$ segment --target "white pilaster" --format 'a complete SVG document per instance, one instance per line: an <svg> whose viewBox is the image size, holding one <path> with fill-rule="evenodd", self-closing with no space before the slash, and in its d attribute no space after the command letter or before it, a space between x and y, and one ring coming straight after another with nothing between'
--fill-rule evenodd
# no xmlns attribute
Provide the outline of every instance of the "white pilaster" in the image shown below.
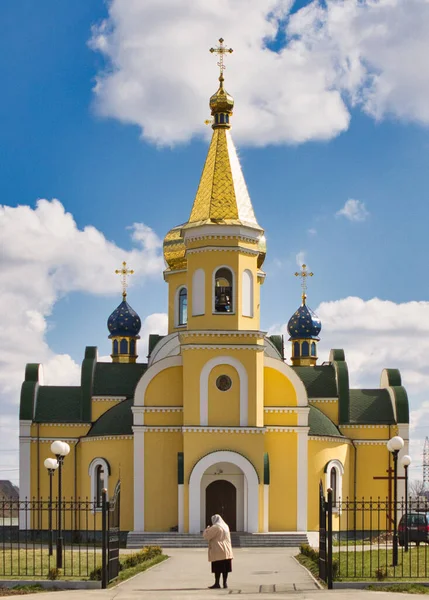
<svg viewBox="0 0 429 600"><path fill-rule="evenodd" d="M180 533L184 533L184 485L182 484L178 484L178 532Z"/></svg>
<svg viewBox="0 0 429 600"><path fill-rule="evenodd" d="M300 427L298 431L297 471L297 531L307 531L308 490L308 435L309 427Z"/></svg>
<svg viewBox="0 0 429 600"><path fill-rule="evenodd" d="M133 431L134 435L134 531L144 532L144 496L145 486L144 473L145 465L144 442L144 413L141 409L144 407L133 407L134 421Z"/></svg>
<svg viewBox="0 0 429 600"><path fill-rule="evenodd" d="M31 500L31 420L22 420L20 423L19 448L19 483L20 501ZM30 511L20 510L19 513L19 529L31 529L30 516Z"/></svg>
<svg viewBox="0 0 429 600"><path fill-rule="evenodd" d="M269 529L269 485L264 485L264 504L263 525L263 531L264 533L268 533Z"/></svg>

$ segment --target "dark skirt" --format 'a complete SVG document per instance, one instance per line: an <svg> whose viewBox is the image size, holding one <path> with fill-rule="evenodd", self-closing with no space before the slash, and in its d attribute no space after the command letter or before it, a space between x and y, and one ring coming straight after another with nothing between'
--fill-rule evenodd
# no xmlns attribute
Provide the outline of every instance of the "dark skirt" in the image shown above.
<svg viewBox="0 0 429 600"><path fill-rule="evenodd" d="M232 570L232 559L225 559L223 560L213 561L211 564L211 572L215 574L219 574L230 573Z"/></svg>

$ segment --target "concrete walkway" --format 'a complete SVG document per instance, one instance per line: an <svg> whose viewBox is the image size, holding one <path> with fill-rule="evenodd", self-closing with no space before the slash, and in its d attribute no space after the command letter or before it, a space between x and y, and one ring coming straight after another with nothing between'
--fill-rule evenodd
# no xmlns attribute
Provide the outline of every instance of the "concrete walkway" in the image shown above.
<svg viewBox="0 0 429 600"><path fill-rule="evenodd" d="M251 548L234 550L233 572L228 579L229 589L207 589L214 581L207 558L207 549L167 549L169 559L115 587L107 590L88 590L40 593L34 596L34 600L129 600L183 600L188 598L192 600L213 599L229 596L238 596L243 599L252 599L277 600L281 598L291 600L367 600L374 600L377 593L377 600L397 600L397 594L385 592L370 592L358 590L320 590L310 575L292 557L297 554L298 549L288 548ZM415 600L415 596L401 593L400 600ZM14 596L14 600L22 599L30 600L28 596Z"/></svg>

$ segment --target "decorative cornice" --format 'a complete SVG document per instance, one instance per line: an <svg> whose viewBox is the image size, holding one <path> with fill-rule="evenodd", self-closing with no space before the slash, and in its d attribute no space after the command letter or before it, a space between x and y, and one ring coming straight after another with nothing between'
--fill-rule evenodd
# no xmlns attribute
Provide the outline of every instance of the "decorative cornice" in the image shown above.
<svg viewBox="0 0 429 600"><path fill-rule="evenodd" d="M127 399L127 397L125 396L92 396L92 400L98 402L103 401L107 401L120 402Z"/></svg>
<svg viewBox="0 0 429 600"><path fill-rule="evenodd" d="M133 435L110 435L106 436L98 436L86 437L81 439L81 442L85 443L90 442L100 441L107 440L116 440L133 439Z"/></svg>
<svg viewBox="0 0 429 600"><path fill-rule="evenodd" d="M265 433L265 427L220 427L202 426L204 427L196 426L195 427L189 426L183 426L182 429L183 433L229 433L252 434L256 434Z"/></svg>
<svg viewBox="0 0 429 600"><path fill-rule="evenodd" d="M309 398L309 402L326 403L333 403L338 402L338 398Z"/></svg>
<svg viewBox="0 0 429 600"><path fill-rule="evenodd" d="M200 337L207 337L205 336L214 337L221 337L225 336L230 337L249 337L266 338L267 332L256 330L228 331L230 330L187 330L180 333L180 337L187 337L191 336Z"/></svg>
<svg viewBox="0 0 429 600"><path fill-rule="evenodd" d="M158 432L162 433L175 432L182 432L182 426L161 426L133 425L133 433L139 432L148 433Z"/></svg>
<svg viewBox="0 0 429 600"><path fill-rule="evenodd" d="M265 351L265 347L257 344L182 344L181 347L182 352L185 350L222 350L226 349L231 350L251 350L261 352Z"/></svg>
<svg viewBox="0 0 429 600"><path fill-rule="evenodd" d="M310 428L307 426L266 426L265 428L268 433L272 432L281 433L293 433L308 434Z"/></svg>
<svg viewBox="0 0 429 600"><path fill-rule="evenodd" d="M66 442L69 444L76 444L79 440L79 438L73 438L63 437L59 438L57 437L53 438L37 437L32 436L31 438L31 442L36 443L34 442L47 443L51 443L58 440Z"/></svg>
<svg viewBox="0 0 429 600"><path fill-rule="evenodd" d="M89 427L93 424L90 422L86 422L88 423L35 423L33 424L43 426L62 427Z"/></svg>
<svg viewBox="0 0 429 600"><path fill-rule="evenodd" d="M354 439L353 442L358 445L377 445L386 446L386 444L388 440L358 440Z"/></svg>
<svg viewBox="0 0 429 600"><path fill-rule="evenodd" d="M227 246L203 246L205 247L186 249L186 255L190 254L194 254L208 252L238 252L244 254L255 256L259 255L259 250L234 246L233 247Z"/></svg>
<svg viewBox="0 0 429 600"><path fill-rule="evenodd" d="M187 269L182 269L174 270L169 268L169 269L164 270L163 274L164 276L164 278L170 275L174 274L187 273Z"/></svg>
<svg viewBox="0 0 429 600"><path fill-rule="evenodd" d="M312 441L329 441L338 443L347 444L351 445L352 443L350 439L338 436L321 436L309 435L308 439Z"/></svg>
<svg viewBox="0 0 429 600"><path fill-rule="evenodd" d="M305 414L309 414L309 407L283 406L264 406L264 412L269 413L284 413Z"/></svg>
<svg viewBox="0 0 429 600"><path fill-rule="evenodd" d="M142 411L140 412L155 413L171 413L180 412L184 411L182 406L178 407L174 406L145 406L141 407Z"/></svg>
<svg viewBox="0 0 429 600"><path fill-rule="evenodd" d="M343 429L347 428L354 429L374 429L387 428L390 426L387 424L339 424L339 427Z"/></svg>

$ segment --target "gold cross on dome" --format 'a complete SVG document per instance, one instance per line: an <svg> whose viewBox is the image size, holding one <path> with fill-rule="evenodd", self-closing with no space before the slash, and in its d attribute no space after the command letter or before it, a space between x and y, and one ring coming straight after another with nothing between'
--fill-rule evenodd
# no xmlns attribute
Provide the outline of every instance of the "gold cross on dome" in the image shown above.
<svg viewBox="0 0 429 600"><path fill-rule="evenodd" d="M307 270L307 266L303 263L301 272L295 272L295 276L300 277L301 277L302 297L303 304L305 304L306 298L307 282L307 278L314 276L313 272L308 272Z"/></svg>
<svg viewBox="0 0 429 600"><path fill-rule="evenodd" d="M126 289L128 286L127 280L127 276L130 275L134 274L134 270L128 269L127 270L127 265L125 261L122 263L122 267L121 269L117 269L115 270L115 274L120 274L121 276L121 281L123 290L122 293L123 299L124 301L127 295Z"/></svg>
<svg viewBox="0 0 429 600"><path fill-rule="evenodd" d="M233 49L229 48L226 48L223 43L224 43L224 39L220 37L219 42L219 46L215 48L210 48L210 52L219 54L219 62L216 64L219 66L220 70L220 74L222 77L222 73L225 68L224 62L224 54L233 52Z"/></svg>

